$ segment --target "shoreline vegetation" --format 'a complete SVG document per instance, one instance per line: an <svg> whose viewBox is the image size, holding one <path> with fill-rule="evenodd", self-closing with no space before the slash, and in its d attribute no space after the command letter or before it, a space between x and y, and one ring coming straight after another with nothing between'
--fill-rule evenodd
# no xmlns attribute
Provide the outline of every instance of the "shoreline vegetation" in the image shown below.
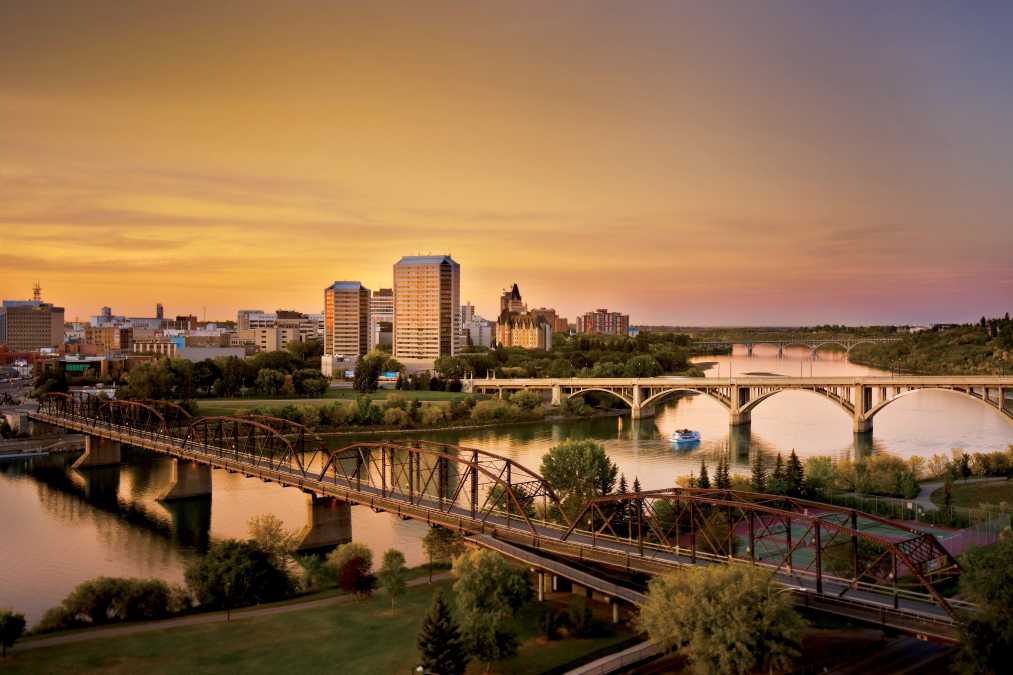
<svg viewBox="0 0 1013 675"><path fill-rule="evenodd" d="M891 371L923 375L999 375L1013 372L1013 324L1007 312L1004 318L982 318L978 323L939 330L926 330L914 333L897 334L901 339L896 342L862 344L854 346L848 359L855 364Z"/></svg>

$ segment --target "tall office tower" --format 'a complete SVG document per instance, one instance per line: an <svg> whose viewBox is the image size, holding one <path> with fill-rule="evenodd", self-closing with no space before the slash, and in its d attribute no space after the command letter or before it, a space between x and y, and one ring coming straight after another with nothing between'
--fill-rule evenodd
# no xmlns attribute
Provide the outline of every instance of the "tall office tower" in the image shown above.
<svg viewBox="0 0 1013 675"><path fill-rule="evenodd" d="M164 309L162 303L156 303L156 314L155 318L159 320L164 320Z"/></svg>
<svg viewBox="0 0 1013 675"><path fill-rule="evenodd" d="M382 288L373 291L370 300L370 325L369 334L370 342L370 349L383 345L391 348L393 339L394 303L394 291L390 288Z"/></svg>
<svg viewBox="0 0 1013 675"><path fill-rule="evenodd" d="M64 309L41 301L41 289L35 286L33 300L17 301L4 300L0 308L0 344L5 344L11 352L24 352L37 350L44 347L58 347L64 344Z"/></svg>
<svg viewBox="0 0 1013 675"><path fill-rule="evenodd" d="M369 347L369 290L357 281L337 281L325 289L324 296L324 356L336 356L357 357L366 353Z"/></svg>
<svg viewBox="0 0 1013 675"><path fill-rule="evenodd" d="M393 347L395 358L403 360L434 360L439 357L453 355L459 351L460 316L460 266L448 255L430 256L405 256L394 265L394 295L395 301Z"/></svg>

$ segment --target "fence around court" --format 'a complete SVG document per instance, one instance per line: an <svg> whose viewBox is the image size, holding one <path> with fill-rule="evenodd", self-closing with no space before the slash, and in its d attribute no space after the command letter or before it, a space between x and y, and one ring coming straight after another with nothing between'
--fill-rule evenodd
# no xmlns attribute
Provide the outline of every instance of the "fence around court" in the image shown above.
<svg viewBox="0 0 1013 675"><path fill-rule="evenodd" d="M829 494L821 500L836 505L854 508L890 519L916 523L935 534L951 553L959 553L971 545L987 545L995 543L1002 532L1013 525L1013 510L999 507L992 509L953 506L936 510L926 510L914 500L870 495L849 494Z"/></svg>

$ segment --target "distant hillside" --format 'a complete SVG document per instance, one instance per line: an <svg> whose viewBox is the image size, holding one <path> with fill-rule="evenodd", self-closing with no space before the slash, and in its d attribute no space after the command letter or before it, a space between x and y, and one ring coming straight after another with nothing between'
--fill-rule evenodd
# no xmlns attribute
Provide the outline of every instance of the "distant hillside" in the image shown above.
<svg viewBox="0 0 1013 675"><path fill-rule="evenodd" d="M961 326L939 331L926 331L904 335L902 340L897 342L858 345L852 349L849 357L852 362L882 369L929 375L934 374L1013 374L1013 322L1007 318L989 320L970 326Z"/></svg>

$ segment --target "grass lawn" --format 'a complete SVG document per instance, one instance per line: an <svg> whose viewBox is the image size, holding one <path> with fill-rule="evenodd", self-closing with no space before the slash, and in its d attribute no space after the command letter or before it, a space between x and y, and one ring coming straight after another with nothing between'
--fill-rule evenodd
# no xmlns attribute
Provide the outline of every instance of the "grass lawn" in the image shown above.
<svg viewBox="0 0 1013 675"><path fill-rule="evenodd" d="M337 399L346 400L355 400L361 395L350 389L329 389L324 398L272 399L241 398L237 399L198 399L199 413L206 416L221 415L230 415L257 407L276 407L290 404L298 406L318 406ZM367 395L373 400L383 400L392 394L397 393L410 400L426 401L446 405L453 400L464 398L470 394L456 392L434 391L412 391L379 390ZM476 395L480 399L485 397Z"/></svg>
<svg viewBox="0 0 1013 675"><path fill-rule="evenodd" d="M963 507L975 508L982 504L998 504L1002 502L1013 503L1013 481L976 483L962 484L954 484L951 491L952 505ZM944 490L941 488L934 491L930 497L935 504L942 506L944 502Z"/></svg>
<svg viewBox="0 0 1013 675"><path fill-rule="evenodd" d="M3 673L78 673L93 672L155 675L161 673L275 673L279 672L410 673L417 662L415 639L435 588L451 589L448 581L408 589L397 610L390 610L389 601L380 593L365 601L251 619L234 618L232 623L182 627L136 635L107 638L10 654L3 666ZM615 645L631 636L629 632L617 631L586 639L571 638L549 641L537 635L538 603L532 603L517 613L517 626L522 644L518 656L491 669L498 673L542 672L599 649ZM473 662L468 672L481 673L484 666ZM594 605L604 618L607 607ZM573 597L560 595L557 603Z"/></svg>

